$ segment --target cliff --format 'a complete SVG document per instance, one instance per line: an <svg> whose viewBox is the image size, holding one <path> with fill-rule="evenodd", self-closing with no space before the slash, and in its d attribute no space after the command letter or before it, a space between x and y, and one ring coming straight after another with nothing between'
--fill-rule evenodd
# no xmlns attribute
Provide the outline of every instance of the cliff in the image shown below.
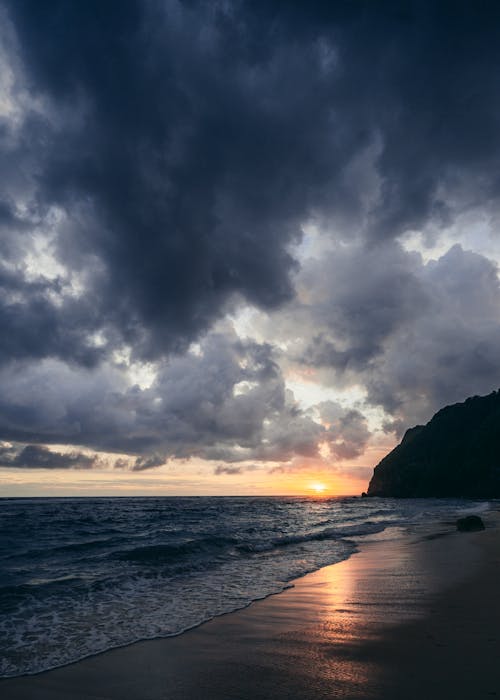
<svg viewBox="0 0 500 700"><path fill-rule="evenodd" d="M442 408L425 426L417 426L408 430L399 445L376 466L368 490L368 496L419 497L500 497L500 390L483 397L471 397L464 402Z"/></svg>

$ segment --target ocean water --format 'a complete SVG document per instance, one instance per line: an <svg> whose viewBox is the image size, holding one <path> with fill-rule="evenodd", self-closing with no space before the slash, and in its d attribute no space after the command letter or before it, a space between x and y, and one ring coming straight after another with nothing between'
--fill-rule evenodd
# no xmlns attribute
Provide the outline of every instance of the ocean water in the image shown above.
<svg viewBox="0 0 500 700"><path fill-rule="evenodd" d="M359 538L392 526L407 526L455 517L457 513L483 508L487 505L451 500L405 500L342 498L197 498L0 499L0 677L34 673L75 661L92 654L139 640L178 634L213 617L247 606L253 601L284 590L291 580L321 567L341 561L355 552Z"/></svg>

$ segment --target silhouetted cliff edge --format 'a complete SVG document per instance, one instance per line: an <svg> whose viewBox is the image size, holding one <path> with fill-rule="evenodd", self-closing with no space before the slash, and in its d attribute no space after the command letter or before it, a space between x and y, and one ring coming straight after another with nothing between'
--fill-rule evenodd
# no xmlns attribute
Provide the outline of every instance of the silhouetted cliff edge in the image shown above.
<svg viewBox="0 0 500 700"><path fill-rule="evenodd" d="M472 397L463 402L442 408L425 426L417 426L408 430L399 445L376 466L368 490L368 496L419 497L500 497L500 390L483 397Z"/></svg>

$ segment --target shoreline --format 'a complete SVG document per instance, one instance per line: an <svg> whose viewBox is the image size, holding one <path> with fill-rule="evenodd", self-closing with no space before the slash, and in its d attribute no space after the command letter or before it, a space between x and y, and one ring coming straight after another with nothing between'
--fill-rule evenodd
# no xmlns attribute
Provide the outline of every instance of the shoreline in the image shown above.
<svg viewBox="0 0 500 700"><path fill-rule="evenodd" d="M457 533L448 525L432 524L410 534L399 535L389 528L382 533L363 537L357 553L342 561L323 568L293 581L293 587L255 602L245 608L218 617L173 637L141 641L94 655L68 665L37 674L0 680L0 693L10 700L56 700L69 697L79 700L144 700L205 698L320 698L325 697L364 698L410 697L412 689L401 690L401 669L412 674L412 652L422 658L446 647L435 647L431 636L427 639L421 629L437 624L435 610L446 612L451 593L459 596L454 608L469 611L479 601L463 599L468 589L477 590L484 571L493 566L499 575L500 560L493 555L499 540L498 515L491 510L483 515L489 529L478 533ZM439 634L452 629L456 621L444 615ZM456 683L455 697L461 697L463 683ZM491 631L484 639L497 639ZM396 658L398 673L390 661ZM459 633L467 636L466 624Z"/></svg>

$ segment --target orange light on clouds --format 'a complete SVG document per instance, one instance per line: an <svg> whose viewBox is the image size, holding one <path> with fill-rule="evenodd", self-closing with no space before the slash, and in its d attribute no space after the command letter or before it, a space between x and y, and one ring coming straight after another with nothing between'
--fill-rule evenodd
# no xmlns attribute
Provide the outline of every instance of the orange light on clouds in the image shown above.
<svg viewBox="0 0 500 700"><path fill-rule="evenodd" d="M215 473L213 463L198 459L184 460L170 460L169 463L147 471L132 471L133 457L108 453L100 453L95 466L90 469L42 469L4 468L0 463L0 492L2 496L134 496L191 496L196 495L233 496L258 495L326 497L357 495L366 490L372 470L362 466L358 474L355 465L349 466L349 472L343 471L321 458L298 458L290 463L282 465L277 462L258 465L242 465L241 470ZM369 462L375 463L380 449L377 444L371 450ZM114 467L119 456L128 464L122 468ZM62 445L57 447L58 452L68 451L72 448Z"/></svg>

